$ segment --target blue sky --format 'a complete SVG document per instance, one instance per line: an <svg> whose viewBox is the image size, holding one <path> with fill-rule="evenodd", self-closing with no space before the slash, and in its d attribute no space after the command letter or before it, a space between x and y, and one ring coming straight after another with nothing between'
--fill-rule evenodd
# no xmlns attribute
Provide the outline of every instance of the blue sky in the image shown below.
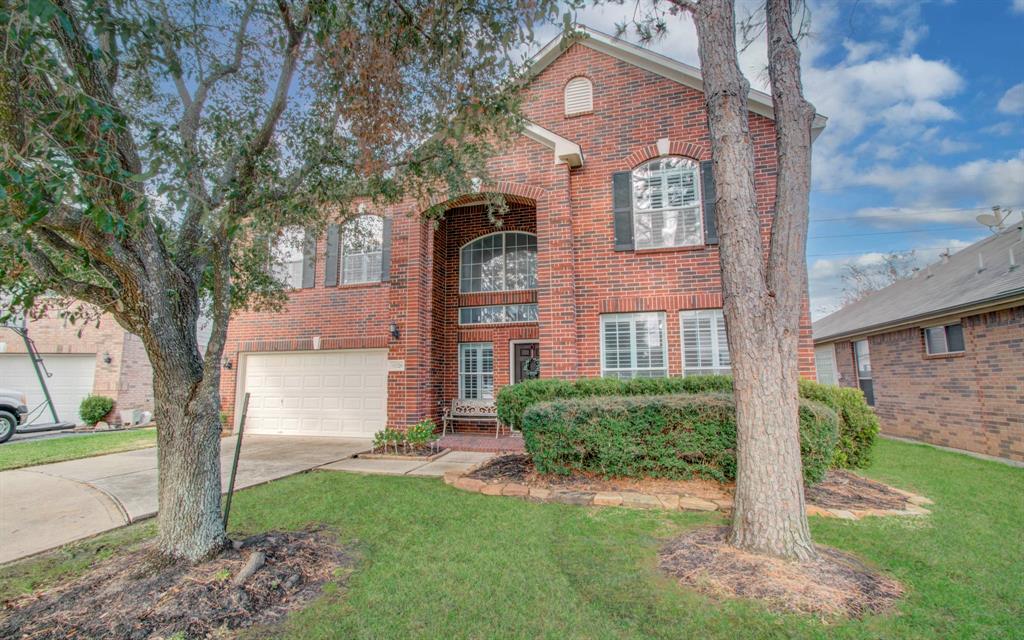
<svg viewBox="0 0 1024 640"><path fill-rule="evenodd" d="M808 259L812 314L818 318L835 309L842 293L841 275L847 263L871 264L879 261L882 252L911 249L922 264L934 261L946 247L954 251L990 233L973 219L994 205L1014 208L1013 221L1024 211L1024 39L1024 0L810 0L812 34L802 42L805 92L821 113L829 117L829 126L815 143ZM688 17L669 17L669 35L650 48L694 65L698 63L695 31ZM577 21L613 34L615 23L635 10L633 1L622 6L606 5L579 12ZM764 38L744 51L740 61L753 85L764 88L766 79ZM756 6L760 0L738 0L739 6Z"/></svg>

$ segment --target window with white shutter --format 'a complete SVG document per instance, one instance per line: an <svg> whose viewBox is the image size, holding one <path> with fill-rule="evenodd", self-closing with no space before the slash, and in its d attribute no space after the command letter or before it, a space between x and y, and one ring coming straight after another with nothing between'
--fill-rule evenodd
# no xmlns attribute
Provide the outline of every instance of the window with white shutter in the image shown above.
<svg viewBox="0 0 1024 640"><path fill-rule="evenodd" d="M708 310L686 311L680 312L680 322L682 337L683 363L684 375L730 374L731 368L723 311L717 308Z"/></svg>
<svg viewBox="0 0 1024 640"><path fill-rule="evenodd" d="M349 221L344 225L341 255L341 280L343 284L352 284L374 282L379 282L382 278L383 232L384 219L374 215L363 215Z"/></svg>
<svg viewBox="0 0 1024 640"><path fill-rule="evenodd" d="M601 316L601 343L602 375L606 377L616 377L626 379L638 377L667 377L667 346L664 313L635 313L633 314L609 314Z"/></svg>
<svg viewBox="0 0 1024 640"><path fill-rule="evenodd" d="M591 112L593 109L593 84L587 77L577 77L572 79L566 84L564 97L565 107L565 115L568 116Z"/></svg>
<svg viewBox="0 0 1024 640"><path fill-rule="evenodd" d="M459 394L461 399L493 399L493 343L461 343L459 347Z"/></svg>
<svg viewBox="0 0 1024 640"><path fill-rule="evenodd" d="M632 171L634 241L636 249L646 249L702 245L704 240L699 173L699 163L684 157L667 157L648 161Z"/></svg>

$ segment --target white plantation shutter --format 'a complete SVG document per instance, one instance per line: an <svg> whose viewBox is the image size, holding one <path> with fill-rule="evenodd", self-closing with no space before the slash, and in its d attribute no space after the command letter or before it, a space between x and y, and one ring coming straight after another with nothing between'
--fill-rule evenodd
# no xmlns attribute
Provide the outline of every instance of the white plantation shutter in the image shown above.
<svg viewBox="0 0 1024 640"><path fill-rule="evenodd" d="M731 365L723 315L721 310L711 310L687 311L680 312L680 321L682 337L684 375L729 374Z"/></svg>
<svg viewBox="0 0 1024 640"><path fill-rule="evenodd" d="M589 112L593 110L593 86L590 80L585 77L576 77L569 81L565 87L565 115L572 115Z"/></svg>
<svg viewBox="0 0 1024 640"><path fill-rule="evenodd" d="M665 377L667 373L667 359L664 315L660 313L639 313L635 314L609 314L601 317L602 374L607 377L617 377L627 379L638 377Z"/></svg>
<svg viewBox="0 0 1024 640"><path fill-rule="evenodd" d="M493 345L489 343L461 343L459 347L459 383L460 399L493 399Z"/></svg>

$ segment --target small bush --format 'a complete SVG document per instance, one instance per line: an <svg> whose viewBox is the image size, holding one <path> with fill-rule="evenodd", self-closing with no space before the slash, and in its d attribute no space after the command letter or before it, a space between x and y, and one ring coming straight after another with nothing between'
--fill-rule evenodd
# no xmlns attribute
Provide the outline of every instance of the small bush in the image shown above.
<svg viewBox="0 0 1024 640"><path fill-rule="evenodd" d="M405 433L405 440L411 447L416 448L422 447L427 445L438 438L436 431L436 425L433 420L428 418L421 421L409 427Z"/></svg>
<svg viewBox="0 0 1024 640"><path fill-rule="evenodd" d="M800 393L801 397L816 401L827 406L837 413L839 420L839 437L832 465L837 468L865 468L870 465L873 448L879 432L879 422L874 412L867 404L861 391L855 388L825 385L803 379L800 383Z"/></svg>
<svg viewBox="0 0 1024 640"><path fill-rule="evenodd" d="M732 396L728 394L682 394L633 397L617 396L559 400L534 404L525 413L521 426L526 447L538 471L545 473L569 474L579 472L593 472L606 476L688 478L699 476L722 481L734 480L736 472L736 422ZM818 403L802 400L800 407L800 438L805 482L812 485L823 478L832 460L838 432L838 419L831 409Z"/></svg>
<svg viewBox="0 0 1024 640"><path fill-rule="evenodd" d="M90 395L83 399L80 405L79 412L80 416L85 423L89 425L94 425L105 417L112 409L114 405L113 399L106 396L94 395Z"/></svg>

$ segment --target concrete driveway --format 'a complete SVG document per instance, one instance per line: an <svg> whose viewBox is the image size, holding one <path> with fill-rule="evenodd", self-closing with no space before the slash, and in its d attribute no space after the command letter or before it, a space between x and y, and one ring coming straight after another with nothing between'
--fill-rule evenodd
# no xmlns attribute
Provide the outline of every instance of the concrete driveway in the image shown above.
<svg viewBox="0 0 1024 640"><path fill-rule="evenodd" d="M157 508L157 459L155 447L9 471L0 472L0 563L27 556L155 515ZM268 436L245 436L236 481L236 489L245 488L346 459L370 447L370 440L362 439ZM233 437L222 440L221 460L223 485L226 489L234 445Z"/></svg>

